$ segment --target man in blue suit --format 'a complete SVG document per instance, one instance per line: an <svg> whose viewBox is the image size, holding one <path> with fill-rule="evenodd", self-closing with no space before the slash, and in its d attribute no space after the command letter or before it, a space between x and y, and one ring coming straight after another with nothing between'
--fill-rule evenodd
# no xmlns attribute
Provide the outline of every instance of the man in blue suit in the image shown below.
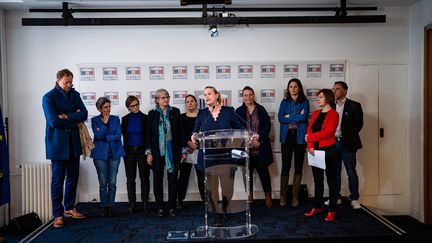
<svg viewBox="0 0 432 243"><path fill-rule="evenodd" d="M45 138L46 154L46 158L52 161L51 195L54 220L53 227L62 227L64 224L63 217L83 218L84 216L75 210L75 205L76 191L79 174L79 163L82 152L79 131L77 123L85 121L88 114L87 110L83 103L79 93L72 88L73 76L72 72L67 69L63 69L57 72L57 80L54 88L44 95L42 99L42 104L46 121L46 133ZM63 196L63 185L65 184L64 194Z"/></svg>

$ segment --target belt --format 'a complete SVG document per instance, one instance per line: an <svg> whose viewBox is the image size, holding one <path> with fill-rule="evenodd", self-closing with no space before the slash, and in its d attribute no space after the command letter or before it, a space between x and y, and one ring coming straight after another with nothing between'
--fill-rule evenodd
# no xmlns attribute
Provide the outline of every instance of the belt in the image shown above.
<svg viewBox="0 0 432 243"><path fill-rule="evenodd" d="M336 137L335 136L336 140L341 141L342 139L342 137Z"/></svg>
<svg viewBox="0 0 432 243"><path fill-rule="evenodd" d="M129 146L128 144L127 148L134 150L144 149L143 148L145 147L143 146Z"/></svg>

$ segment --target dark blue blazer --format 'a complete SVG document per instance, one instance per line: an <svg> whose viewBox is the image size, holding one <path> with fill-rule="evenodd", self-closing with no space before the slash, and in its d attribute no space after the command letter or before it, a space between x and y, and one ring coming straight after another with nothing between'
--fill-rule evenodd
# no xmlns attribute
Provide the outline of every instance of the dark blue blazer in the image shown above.
<svg viewBox="0 0 432 243"><path fill-rule="evenodd" d="M82 122L87 119L88 113L86 108L83 103L79 93L72 88L69 92L68 97L64 91L58 86L55 87L43 96L42 101L42 105L46 121L45 145L46 149L46 158L53 160L70 160L70 153L69 149L73 147L73 156L77 157L82 154L82 147L81 147L79 131L77 125L78 122ZM61 114L67 114L68 119L61 119L57 117ZM72 146L70 146L70 141L72 141ZM71 140L69 140L69 136L71 136ZM77 110L81 110L78 113Z"/></svg>
<svg viewBox="0 0 432 243"><path fill-rule="evenodd" d="M127 129L128 127L131 114L131 112L126 115L122 117L121 128L122 128L123 140L123 141L125 148L128 144L127 145L128 140ZM141 116L141 122L142 132L142 136L144 143L144 148L146 148L147 140L146 142L146 138L147 120L148 120L147 115L140 111L138 112Z"/></svg>
<svg viewBox="0 0 432 243"><path fill-rule="evenodd" d="M107 125L103 124L101 115L91 118L92 129L94 136L94 142L95 148L93 149L90 157L94 159L101 160L107 160L108 156L109 148L111 147L113 159L118 159L125 155L121 140L121 131L120 120L118 116L109 115L109 120ZM99 131L96 129L99 128Z"/></svg>
<svg viewBox="0 0 432 243"><path fill-rule="evenodd" d="M273 157L271 145L269 135L271 128L271 123L270 118L265 108L259 104L255 103L257 110L259 122L258 132L260 145L259 150L259 156L261 161L267 163L267 166L273 162ZM247 106L243 103L240 107L236 109L236 113L241 117L240 121L244 127L247 127L246 118Z"/></svg>
<svg viewBox="0 0 432 243"><path fill-rule="evenodd" d="M234 108L230 106L222 106L219 114L216 120L214 120L208 108L200 109L197 115L195 126L193 133L196 133L221 129L244 129L244 126L240 122L238 116L235 112ZM197 167L199 170L204 171L204 163L203 152L201 148L198 154L198 158ZM214 165L214 164L207 163L206 166L207 167Z"/></svg>

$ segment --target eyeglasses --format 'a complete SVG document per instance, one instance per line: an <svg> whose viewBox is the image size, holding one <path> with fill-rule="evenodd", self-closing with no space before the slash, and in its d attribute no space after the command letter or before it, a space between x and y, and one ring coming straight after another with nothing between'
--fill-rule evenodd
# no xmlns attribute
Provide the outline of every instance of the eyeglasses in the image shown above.
<svg viewBox="0 0 432 243"><path fill-rule="evenodd" d="M129 105L129 108L138 107L139 105L139 103L135 103L137 104Z"/></svg>
<svg viewBox="0 0 432 243"><path fill-rule="evenodd" d="M163 97L159 97L159 99L169 99L171 97L169 96L165 96Z"/></svg>

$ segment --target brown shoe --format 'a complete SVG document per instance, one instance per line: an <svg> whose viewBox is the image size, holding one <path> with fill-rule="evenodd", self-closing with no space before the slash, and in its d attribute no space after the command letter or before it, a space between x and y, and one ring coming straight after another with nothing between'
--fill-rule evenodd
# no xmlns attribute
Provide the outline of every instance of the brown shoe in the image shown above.
<svg viewBox="0 0 432 243"><path fill-rule="evenodd" d="M64 222L62 217L57 217L54 219L53 226L56 228L60 228L64 226Z"/></svg>
<svg viewBox="0 0 432 243"><path fill-rule="evenodd" d="M267 208L271 208L272 206L272 196L271 192L269 193L265 193L265 204Z"/></svg>
<svg viewBox="0 0 432 243"><path fill-rule="evenodd" d="M66 217L70 217L78 219L80 219L86 217L82 214L78 212L77 212L75 208L74 208L70 210L65 210L64 212L64 216Z"/></svg>

